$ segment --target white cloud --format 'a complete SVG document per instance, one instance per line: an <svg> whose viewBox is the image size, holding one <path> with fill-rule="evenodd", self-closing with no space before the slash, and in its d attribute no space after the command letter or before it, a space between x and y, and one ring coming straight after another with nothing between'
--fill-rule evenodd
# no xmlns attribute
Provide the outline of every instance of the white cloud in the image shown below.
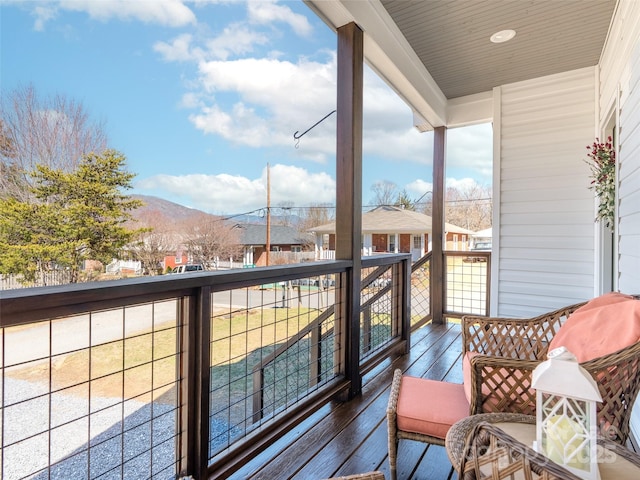
<svg viewBox="0 0 640 480"><path fill-rule="evenodd" d="M47 22L57 16L57 10L54 8L46 5L38 5L33 9L32 14L36 19L34 23L34 30L39 31L43 31Z"/></svg>
<svg viewBox="0 0 640 480"><path fill-rule="evenodd" d="M137 190L149 190L160 189L170 195L184 198L186 203L196 208L213 213L240 213L262 208L266 205L267 174L265 167L260 178L253 179L225 174L211 175L198 174L188 175L158 175L136 182ZM308 206L310 197L317 203L335 203L335 182L327 173L313 173L298 167L278 164L271 167L270 176L272 206L290 200L297 206Z"/></svg>
<svg viewBox="0 0 640 480"><path fill-rule="evenodd" d="M475 179L471 178L463 178L459 179L448 177L445 182L446 188L454 188L462 192L474 190L477 187L481 186Z"/></svg>
<svg viewBox="0 0 640 480"><path fill-rule="evenodd" d="M177 27L196 23L196 18L193 12L180 0L162 0L146 1L114 0L99 1L91 0L66 0L60 4L64 7L72 10L86 11L92 18L106 21L115 18L122 20L137 20L147 23L153 23L173 27Z"/></svg>
<svg viewBox="0 0 640 480"><path fill-rule="evenodd" d="M491 178L492 174L493 153L492 128L492 124L482 124L460 128L449 129L447 133L447 163L451 168L458 167L462 167L476 171L481 175L487 178Z"/></svg>
<svg viewBox="0 0 640 480"><path fill-rule="evenodd" d="M405 188L408 194L413 198L417 199L424 195L426 196L427 192L432 192L433 188L433 183L425 181L421 179L418 179L406 185Z"/></svg>
<svg viewBox="0 0 640 480"><path fill-rule="evenodd" d="M325 62L311 61L301 57L297 63L273 58L248 58L231 61L212 61L199 63L199 79L202 90L208 94L230 94L238 100L231 106L224 106L219 103L205 102L198 112L189 117L196 127L206 133L218 135L229 141L258 148L279 146L290 149L295 143L292 137L294 132L302 133L336 108L336 56L332 51ZM368 69L365 76L364 121L364 154L385 157L394 160L430 163L432 137L418 132L412 125L412 116L408 107ZM329 117L300 139L300 147L296 154L299 158L325 162L335 154L335 115Z"/></svg>
<svg viewBox="0 0 640 480"><path fill-rule="evenodd" d="M486 186L479 183L475 179L468 177L458 179L451 177L446 177L445 184L446 188L454 188L462 192L474 191L479 188L483 188ZM404 187L411 197L419 198L421 196L433 191L433 183L421 179L417 179Z"/></svg>
<svg viewBox="0 0 640 480"><path fill-rule="evenodd" d="M180 108L194 109L202 105L200 99L198 95L192 92L188 92L183 95L179 103Z"/></svg>
<svg viewBox="0 0 640 480"><path fill-rule="evenodd" d="M36 18L34 25L35 30L42 30L47 22L56 16L58 11L63 10L87 13L93 20L107 21L112 19L127 20L133 20L173 27L178 27L196 23L196 18L193 12L180 0L162 0L144 1L122 0L42 0L33 8L32 13Z"/></svg>
<svg viewBox="0 0 640 480"><path fill-rule="evenodd" d="M247 27L241 24L236 23L228 26L223 30L222 34L206 42L207 49L210 54L210 58L226 60L231 55L240 55L249 53L253 51L255 45L263 45L268 43L269 39L265 34L251 30Z"/></svg>
<svg viewBox="0 0 640 480"><path fill-rule="evenodd" d="M287 24L300 36L309 36L312 32L312 27L307 18L302 15L294 13L288 6L278 4L274 1L264 0L250 0L248 3L248 9L249 19L252 23L261 24L270 24L277 21L283 22Z"/></svg>
<svg viewBox="0 0 640 480"><path fill-rule="evenodd" d="M226 60L229 56L247 54L254 50L255 45L262 45L268 43L268 37L261 33L249 30L246 26L239 24L234 24L225 28L221 34L216 37L203 42L203 46L199 46L192 35L187 33L179 35L169 42L159 41L154 44L153 49L160 54L166 62L180 62L193 61L198 62L210 60Z"/></svg>
<svg viewBox="0 0 640 480"><path fill-rule="evenodd" d="M202 49L195 47L193 49L191 45L193 37L191 34L186 33L175 37L170 43L158 41L153 46L153 48L156 52L160 53L165 61L173 62L197 61L205 57Z"/></svg>
<svg viewBox="0 0 640 480"><path fill-rule="evenodd" d="M271 58L251 58L228 61L201 62L199 66L201 89L207 94L230 94L238 100L228 106L209 102L189 117L195 126L206 133L215 134L233 142L258 148L278 146L293 147L293 133L297 130L303 131L335 108L335 58L333 57L326 63L301 60L297 63ZM335 150L335 117L322 127L315 130L316 135L305 138L305 143L315 155L327 155Z"/></svg>
<svg viewBox="0 0 640 480"><path fill-rule="evenodd" d="M335 115L331 116L299 140L299 149L292 149L297 143L293 138L294 132L303 132L336 108L336 90L337 64L335 51L325 51L323 60L317 51L314 60L301 56L294 60L275 54L259 58L245 57L258 45L267 44L268 38L240 22L236 22L211 39L197 38L183 34L168 43L159 42L153 47L168 61L197 61L199 72L180 105L194 110L188 117L196 128L207 134L218 136L233 143L258 148L280 148L302 161L326 163L335 156ZM412 113L405 103L367 67L365 75L363 153L398 162L431 163L432 135L419 133L412 125ZM288 7L270 1L248 2L249 20L254 23L283 21L295 17Z"/></svg>

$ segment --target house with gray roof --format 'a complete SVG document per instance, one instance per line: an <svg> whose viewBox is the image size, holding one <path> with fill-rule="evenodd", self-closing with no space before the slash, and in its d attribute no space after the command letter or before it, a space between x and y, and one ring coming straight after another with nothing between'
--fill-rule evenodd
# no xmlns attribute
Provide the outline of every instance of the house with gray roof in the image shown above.
<svg viewBox="0 0 640 480"><path fill-rule="evenodd" d="M379 253L411 253L414 261L422 257L430 248L430 241L432 230L432 217L421 213L394 206L379 206L372 210L362 214L362 255L367 256ZM315 237L316 259L330 259L335 257L335 241L336 223L332 222L308 229ZM470 248L469 242L473 231L451 224L445 223L444 233L446 250L464 251Z"/></svg>
<svg viewBox="0 0 640 480"><path fill-rule="evenodd" d="M298 263L302 261L314 260L313 246L315 237L311 234L298 232L294 227L279 225L271 225L269 239L269 265L273 265L289 263ZM267 244L267 226L260 224L238 224L237 228L241 229L240 242L243 249L243 265L248 266L267 266L266 248Z"/></svg>

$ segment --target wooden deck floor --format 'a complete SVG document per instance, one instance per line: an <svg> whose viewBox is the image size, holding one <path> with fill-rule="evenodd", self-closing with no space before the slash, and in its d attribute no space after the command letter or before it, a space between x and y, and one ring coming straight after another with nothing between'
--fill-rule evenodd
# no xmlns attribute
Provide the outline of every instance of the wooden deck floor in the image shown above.
<svg viewBox="0 0 640 480"><path fill-rule="evenodd" d="M392 362L383 363L363 379L363 395L347 403L329 405L310 417L229 478L276 480L284 479L315 480L336 476L379 470L385 473L386 478L390 479L387 452L387 438L386 409L393 370L399 368L411 375L460 383L462 379L460 329L456 324L434 326L428 325L413 333L411 353ZM444 447L432 446L417 442L403 440L400 444L398 454L398 480L413 479L426 479L433 480L457 478L447 457Z"/></svg>

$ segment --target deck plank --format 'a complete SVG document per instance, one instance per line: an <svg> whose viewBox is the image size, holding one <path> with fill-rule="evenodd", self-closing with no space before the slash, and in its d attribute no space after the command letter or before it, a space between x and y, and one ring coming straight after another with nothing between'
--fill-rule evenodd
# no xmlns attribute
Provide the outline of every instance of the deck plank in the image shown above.
<svg viewBox="0 0 640 480"><path fill-rule="evenodd" d="M460 327L454 324L441 325L428 325L420 329L412 335L412 347L410 353L400 357L391 362L385 362L364 377L362 395L344 403L334 402L309 417L231 476L233 480L239 479L271 480L278 479L311 480L376 470L380 470L389 478L387 439L386 408L393 371L397 368L408 374L421 377L458 382L462 382ZM398 452L398 480L418 479L445 480L451 475L452 469L443 447L430 446L417 442L403 441Z"/></svg>
<svg viewBox="0 0 640 480"><path fill-rule="evenodd" d="M366 410L352 421L327 444L322 452L316 456L309 462L297 473L295 478L303 479L320 478L327 472L327 465L328 457L338 467L349 460L350 457L355 454L355 450L365 441L367 436L371 434L383 421L387 403L387 397L383 395L379 395L375 402L371 403ZM335 473L331 471L331 476Z"/></svg>

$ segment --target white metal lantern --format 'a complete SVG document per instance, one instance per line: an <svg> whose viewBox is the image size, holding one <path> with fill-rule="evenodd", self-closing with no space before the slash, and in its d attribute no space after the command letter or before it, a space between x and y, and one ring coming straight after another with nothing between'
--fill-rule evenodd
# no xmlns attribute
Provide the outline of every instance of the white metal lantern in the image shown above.
<svg viewBox="0 0 640 480"><path fill-rule="evenodd" d="M562 346L549 352L547 361L541 363L533 372L532 387L536 389L537 404L536 411L536 440L533 448L585 480L600 479L597 460L597 433L596 402L602 401L597 385L589 373L579 365L574 355Z"/></svg>

